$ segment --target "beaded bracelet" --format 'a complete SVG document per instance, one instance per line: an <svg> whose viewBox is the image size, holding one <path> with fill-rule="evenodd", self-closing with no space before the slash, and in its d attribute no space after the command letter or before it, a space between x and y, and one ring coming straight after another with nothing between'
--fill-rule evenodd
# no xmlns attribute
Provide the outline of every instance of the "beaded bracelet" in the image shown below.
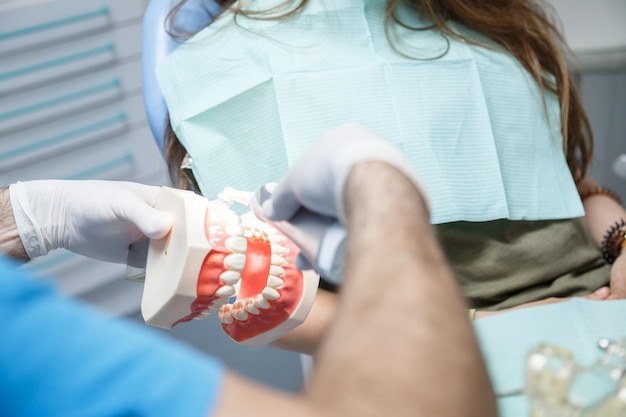
<svg viewBox="0 0 626 417"><path fill-rule="evenodd" d="M612 264L626 246L626 221L622 219L609 228L602 240L601 249L603 256L607 263Z"/></svg>
<svg viewBox="0 0 626 417"><path fill-rule="evenodd" d="M616 201L618 204L622 205L622 201L618 194L614 191L610 189L603 187L596 187L579 194L582 202L583 201L588 198L595 195L604 195L609 197Z"/></svg>

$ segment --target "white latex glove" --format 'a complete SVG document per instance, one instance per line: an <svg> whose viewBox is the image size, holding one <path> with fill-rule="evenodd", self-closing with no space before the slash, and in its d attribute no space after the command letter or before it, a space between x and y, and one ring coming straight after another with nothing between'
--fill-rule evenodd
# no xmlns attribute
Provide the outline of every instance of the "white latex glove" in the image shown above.
<svg viewBox="0 0 626 417"><path fill-rule="evenodd" d="M36 180L36 181L19 182L10 186L11 203L19 234L27 253L31 259L47 254L51 250L61 248L96 259L118 263L128 263L129 247L147 243L149 239L163 238L171 230L172 220L170 216L153 208L155 197L161 188L131 182L105 181ZM132 260L130 266L141 266L141 260Z"/></svg>
<svg viewBox="0 0 626 417"><path fill-rule="evenodd" d="M422 191L421 187L407 161L393 145L370 132L362 126L355 124L347 124L334 129L323 135L291 169L285 177L277 184L268 184L254 195L255 201L251 205L256 213L261 202L259 216L268 220L281 230L302 249L296 260L296 265L301 269L314 269L328 280L338 284L342 279L345 245L345 215L343 205L343 198L345 183L352 167L359 163L369 161L380 161L388 163L403 172Z"/></svg>
<svg viewBox="0 0 626 417"><path fill-rule="evenodd" d="M311 147L278 184L271 188L272 198L263 203L263 216L272 221L289 220L302 207L312 212L338 219L341 224L345 225L345 216L343 204L344 186L352 167L359 163L369 161L379 161L388 163L403 172L422 191L421 186L409 164L397 148L390 143L372 133L361 125L350 123L334 129L325 134Z"/></svg>

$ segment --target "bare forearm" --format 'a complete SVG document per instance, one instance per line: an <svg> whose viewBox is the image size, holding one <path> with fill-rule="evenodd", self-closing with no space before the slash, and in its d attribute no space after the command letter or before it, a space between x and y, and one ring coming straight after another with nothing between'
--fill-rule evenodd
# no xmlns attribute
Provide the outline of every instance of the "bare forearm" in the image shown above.
<svg viewBox="0 0 626 417"><path fill-rule="evenodd" d="M608 229L617 222L622 220L626 220L626 210L617 202L612 198L606 195L601 194L597 194L586 198L583 202L585 212L585 216L591 233L598 246L600 246L603 238ZM591 178L585 178L578 186L580 194L584 194L585 192L598 186Z"/></svg>
<svg viewBox="0 0 626 417"><path fill-rule="evenodd" d="M336 311L338 302L338 295L334 293L320 289L319 288L315 301L304 323L284 336L272 343L273 346L280 348L307 354L314 356L321 341L330 327L336 315Z"/></svg>
<svg viewBox="0 0 626 417"><path fill-rule="evenodd" d="M285 416L403 416L489 417L497 415L494 395L461 296L436 240L424 202L412 183L391 166L373 162L359 165L351 171L347 184L346 212L349 224L348 256L341 293L335 313L320 321L330 323L316 355L316 366L305 392L294 398L256 387L232 375L226 375L219 404L213 415L220 416L247 414Z"/></svg>
<svg viewBox="0 0 626 417"><path fill-rule="evenodd" d="M19 260L28 260L28 257L21 241L13 215L8 188L2 188L0 191L0 253L4 254Z"/></svg>
<svg viewBox="0 0 626 417"><path fill-rule="evenodd" d="M348 181L347 209L350 235L348 261L339 309L335 324L320 348L316 370L310 384L310 394L314 400L339 406L348 415L355 410L362 410L364 416L396 415L487 416L496 415L494 397L459 290L440 250L423 201L412 184L391 167L377 163L362 164L354 169ZM405 197L401 199L386 199L385 195ZM373 200L371 195L382 196Z"/></svg>

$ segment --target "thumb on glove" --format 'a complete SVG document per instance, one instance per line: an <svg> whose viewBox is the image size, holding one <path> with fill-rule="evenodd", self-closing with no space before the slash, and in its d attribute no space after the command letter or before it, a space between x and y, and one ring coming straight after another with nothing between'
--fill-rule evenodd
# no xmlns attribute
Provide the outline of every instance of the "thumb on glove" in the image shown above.
<svg viewBox="0 0 626 417"><path fill-rule="evenodd" d="M150 210L155 212L144 220L138 221L138 227L149 239L160 239L166 236L172 228L172 220L171 216L155 209Z"/></svg>
<svg viewBox="0 0 626 417"><path fill-rule="evenodd" d="M160 239L166 236L169 232L171 230L173 221L170 215L151 207L146 208L144 201L135 201L134 203L129 205L122 216L124 220L130 223L134 223L143 234L150 239ZM137 213L141 213L141 215L137 217Z"/></svg>

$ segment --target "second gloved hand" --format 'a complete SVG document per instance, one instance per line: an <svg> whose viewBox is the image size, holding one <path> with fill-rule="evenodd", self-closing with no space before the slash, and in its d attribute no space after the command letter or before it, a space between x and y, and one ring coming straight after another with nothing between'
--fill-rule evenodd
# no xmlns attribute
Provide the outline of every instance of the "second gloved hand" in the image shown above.
<svg viewBox="0 0 626 417"><path fill-rule="evenodd" d="M139 242L163 237L171 230L172 220L170 216L153 208L155 198L161 188L130 182L102 181L35 180L10 185L11 203L19 234L27 253L31 259L47 254L51 250L61 248L96 259L110 262L127 263L130 246Z"/></svg>
<svg viewBox="0 0 626 417"><path fill-rule="evenodd" d="M408 163L396 147L357 124L346 124L330 131L321 137L290 170L286 176L277 184L267 185L259 190L255 195L252 207L256 214L271 222L299 246L302 251L298 256L296 263L300 269L314 269L327 280L337 283L341 282L344 261L345 221L343 196L345 184L348 176L354 166L362 162L375 161L384 162L403 172L421 192L421 186Z"/></svg>

